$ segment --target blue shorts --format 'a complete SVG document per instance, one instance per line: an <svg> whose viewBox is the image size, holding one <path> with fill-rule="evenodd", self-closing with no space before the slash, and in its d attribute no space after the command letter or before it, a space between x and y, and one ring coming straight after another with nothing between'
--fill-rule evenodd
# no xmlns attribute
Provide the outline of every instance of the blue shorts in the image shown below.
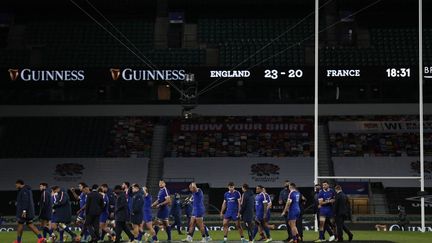
<svg viewBox="0 0 432 243"><path fill-rule="evenodd" d="M225 213L224 218L225 219L231 220L233 221L237 221L238 219L238 215L235 213Z"/></svg>
<svg viewBox="0 0 432 243"><path fill-rule="evenodd" d="M333 211L331 207L321 207L320 210L320 214L319 212L320 217L333 218L334 214L333 216Z"/></svg>
<svg viewBox="0 0 432 243"><path fill-rule="evenodd" d="M106 223L108 219L109 215L109 213L105 212L101 214L100 217L99 222L102 223Z"/></svg>
<svg viewBox="0 0 432 243"><path fill-rule="evenodd" d="M198 209L194 209L192 213L192 217L201 218L205 217L204 216L204 212L205 214L204 210Z"/></svg>
<svg viewBox="0 0 432 243"><path fill-rule="evenodd" d="M165 206L165 207L159 209L157 214L157 218L161 220L165 220L169 219L169 215L170 211L169 207Z"/></svg>
<svg viewBox="0 0 432 243"><path fill-rule="evenodd" d="M149 223L153 221L153 219L151 215L144 215L143 221L145 222L143 223Z"/></svg>
<svg viewBox="0 0 432 243"><path fill-rule="evenodd" d="M289 211L288 216L288 220L295 220L299 219L300 215L300 212L298 211Z"/></svg>
<svg viewBox="0 0 432 243"><path fill-rule="evenodd" d="M152 216L151 212L144 212L143 221L146 223L152 222Z"/></svg>

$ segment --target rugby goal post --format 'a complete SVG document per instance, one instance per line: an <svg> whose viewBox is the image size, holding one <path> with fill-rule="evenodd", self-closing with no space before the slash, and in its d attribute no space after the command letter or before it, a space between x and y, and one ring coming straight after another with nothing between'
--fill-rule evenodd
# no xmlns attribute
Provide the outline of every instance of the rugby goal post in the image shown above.
<svg viewBox="0 0 432 243"><path fill-rule="evenodd" d="M319 0L315 0L315 61L314 65L315 69L314 82L315 93L314 102L314 149L314 184L319 183L319 179L362 179L377 180L375 179L384 180L419 180L419 184L421 195L421 232L425 232L425 199L424 160L424 117L423 84L424 75L423 70L423 22L422 24L423 16L423 0L418 0L418 33L419 41L418 45L419 57L419 120L420 134L419 138L420 142L420 177L409 177L387 176L380 177L376 176L320 176L318 168L318 121L319 115L318 111L319 77L319 6ZM315 216L315 231L318 231L318 223Z"/></svg>

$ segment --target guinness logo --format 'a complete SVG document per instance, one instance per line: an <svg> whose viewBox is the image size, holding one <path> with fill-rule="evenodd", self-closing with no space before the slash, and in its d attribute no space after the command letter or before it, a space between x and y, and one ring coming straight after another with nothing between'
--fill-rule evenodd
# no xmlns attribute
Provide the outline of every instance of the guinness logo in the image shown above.
<svg viewBox="0 0 432 243"><path fill-rule="evenodd" d="M120 75L120 69L112 68L110 69L111 75L113 80L118 80L118 79Z"/></svg>
<svg viewBox="0 0 432 243"><path fill-rule="evenodd" d="M17 79L19 75L19 70L17 69L10 69L8 70L10 77L10 79L13 81L17 80Z"/></svg>

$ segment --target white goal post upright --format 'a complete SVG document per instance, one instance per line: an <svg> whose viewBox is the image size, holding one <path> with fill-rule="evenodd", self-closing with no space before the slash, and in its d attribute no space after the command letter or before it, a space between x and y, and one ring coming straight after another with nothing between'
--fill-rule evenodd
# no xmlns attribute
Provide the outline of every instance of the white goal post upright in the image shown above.
<svg viewBox="0 0 432 243"><path fill-rule="evenodd" d="M423 22L422 24L423 16L423 0L419 0L418 6L419 8L418 14L419 20L419 108L420 142L420 190L422 194L421 197L421 223L422 231L425 232L425 200L423 192L424 192L424 185L424 127L423 120L424 122L423 111L423 107L424 103L423 98L423 43Z"/></svg>
<svg viewBox="0 0 432 243"><path fill-rule="evenodd" d="M318 83L319 79L319 35L319 0L315 0L315 78L314 118L314 185L319 183L319 179L352 179L356 180L360 179L365 180L419 180L420 184L420 192L424 192L425 187L424 182L424 129L423 105L424 107L423 98L423 26L422 22L423 14L423 1L419 0L419 11L418 15L419 19L419 90L419 128L420 137L419 135L420 145L420 177L386 176L382 177L376 176L320 176L318 166L318 120L319 116L318 109L318 92L319 87ZM426 229L425 224L425 198L423 193L421 196L421 231L425 232ZM315 231L318 231L318 223L315 216Z"/></svg>
<svg viewBox="0 0 432 243"><path fill-rule="evenodd" d="M314 92L315 92L314 99L314 185L318 183L318 126L318 121L319 117L318 110L318 95L319 87L318 83L319 77L319 24L319 0L315 0L315 30L314 28L315 35L314 52L315 56L314 63ZM319 230L318 229L318 222L316 216L314 221L315 231Z"/></svg>

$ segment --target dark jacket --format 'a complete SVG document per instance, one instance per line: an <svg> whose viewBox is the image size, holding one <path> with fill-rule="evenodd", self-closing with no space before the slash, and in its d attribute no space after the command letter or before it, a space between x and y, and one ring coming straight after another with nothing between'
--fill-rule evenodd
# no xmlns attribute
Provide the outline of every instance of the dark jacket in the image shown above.
<svg viewBox="0 0 432 243"><path fill-rule="evenodd" d="M336 193L335 197L334 210L335 217L336 216L341 216L348 217L349 215L348 199L346 195L341 191L342 192Z"/></svg>
<svg viewBox="0 0 432 243"><path fill-rule="evenodd" d="M171 215L174 217L181 217L181 212L182 204L180 199L175 199L172 204L170 214Z"/></svg>
<svg viewBox="0 0 432 243"><path fill-rule="evenodd" d="M71 222L71 218L72 216L70 199L68 194L65 189L61 189L57 195L55 197L53 201L53 207L52 205L53 211L53 217L57 223L63 223L67 224Z"/></svg>
<svg viewBox="0 0 432 243"><path fill-rule="evenodd" d="M192 217L193 207L192 202L186 201L185 201L182 206L184 208L186 217L188 218Z"/></svg>
<svg viewBox="0 0 432 243"><path fill-rule="evenodd" d="M130 217L129 218L128 202L126 196L127 195L123 192L120 192L117 196L115 207L115 221L124 222L128 221Z"/></svg>
<svg viewBox="0 0 432 243"><path fill-rule="evenodd" d="M50 189L46 189L41 192L41 195L39 203L39 217L41 218L50 220L51 219L52 211L52 206L51 191Z"/></svg>
<svg viewBox="0 0 432 243"><path fill-rule="evenodd" d="M318 201L319 192L314 191L313 196L314 200L313 205L313 212L314 214L318 214L319 212L319 199Z"/></svg>
<svg viewBox="0 0 432 243"><path fill-rule="evenodd" d="M16 216L17 218L21 218L23 211L26 211L26 219L33 219L35 216L34 204L32 191L29 185L24 185L24 187L18 190L18 192L16 202Z"/></svg>
<svg viewBox="0 0 432 243"><path fill-rule="evenodd" d="M279 201L282 201L282 204L285 205L288 200L288 198L290 191L286 188L285 188L281 190L279 194Z"/></svg>
<svg viewBox="0 0 432 243"><path fill-rule="evenodd" d="M110 189L108 189L107 193L109 200L109 213L113 213L115 208L116 198L115 193Z"/></svg>
<svg viewBox="0 0 432 243"><path fill-rule="evenodd" d="M132 204L131 219L132 223L136 224L137 223L141 223L143 219L143 215L144 199L143 193L139 192L135 193L134 193L132 197Z"/></svg>
<svg viewBox="0 0 432 243"><path fill-rule="evenodd" d="M86 210L86 215L91 216L100 216L104 208L104 203L103 196L98 192L94 190L88 194L87 197L86 203L86 207L85 212Z"/></svg>
<svg viewBox="0 0 432 243"><path fill-rule="evenodd" d="M255 197L254 193L250 190L245 191L242 196L242 201L241 206L240 213L242 217L242 220L246 222L251 221L252 221L254 217Z"/></svg>

